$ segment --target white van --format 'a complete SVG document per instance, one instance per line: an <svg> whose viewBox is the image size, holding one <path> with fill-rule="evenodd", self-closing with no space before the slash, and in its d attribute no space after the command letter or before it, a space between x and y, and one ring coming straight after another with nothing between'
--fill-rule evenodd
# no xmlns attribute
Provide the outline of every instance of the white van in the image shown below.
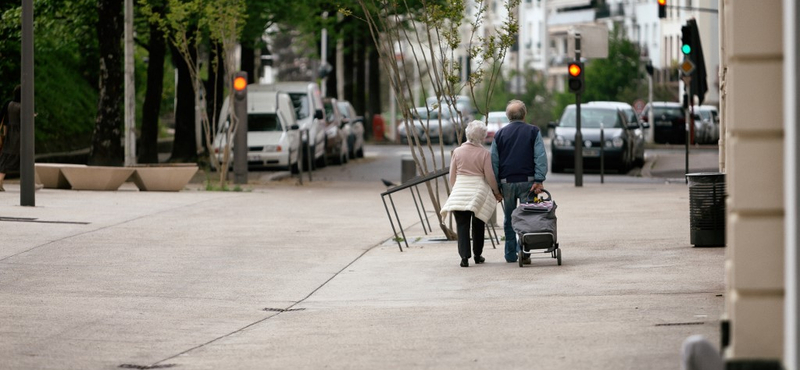
<svg viewBox="0 0 800 370"><path fill-rule="evenodd" d="M305 82L279 82L267 85L258 85L260 89L264 89L264 91L279 91L288 93L292 101L297 119L300 129L308 129L311 140L310 144L305 140L302 141L302 148L306 154L306 147L310 145L310 149L315 160L312 166L321 167L326 166L326 136L325 129L327 124L325 118L325 113L320 90L318 85L313 82L303 81Z"/></svg>
<svg viewBox="0 0 800 370"><path fill-rule="evenodd" d="M284 168L296 173L299 169L298 153L300 146L299 126L296 119L294 106L290 95L284 92L274 91L261 85L252 84L247 86L247 124L248 128L247 141L248 145L247 158L249 167ZM230 122L228 114L230 98L225 98L219 120L221 124L215 139L215 153L221 161L223 156L223 148L231 142L231 164L235 160L233 153L233 137L228 138L228 129Z"/></svg>

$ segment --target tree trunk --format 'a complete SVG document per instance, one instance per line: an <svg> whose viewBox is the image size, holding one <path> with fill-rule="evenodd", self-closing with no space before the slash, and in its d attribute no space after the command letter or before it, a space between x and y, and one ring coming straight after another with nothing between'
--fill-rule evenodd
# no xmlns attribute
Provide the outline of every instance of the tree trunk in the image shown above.
<svg viewBox="0 0 800 370"><path fill-rule="evenodd" d="M364 112L365 118L365 129L368 137L372 138L374 135L372 129L372 121L374 115L379 115L382 113L381 98L380 67L379 53L376 47L372 46L369 49L368 76L368 88L369 94L368 109Z"/></svg>
<svg viewBox="0 0 800 370"><path fill-rule="evenodd" d="M219 117L224 97L224 88L226 76L226 72L224 66L224 57L221 44L212 42L209 55L209 65L208 80L205 85L207 94L206 99L206 105L208 117L210 121L213 132L216 132ZM203 141L205 144L205 137Z"/></svg>
<svg viewBox="0 0 800 370"><path fill-rule="evenodd" d="M156 23L152 23L150 27L149 54L149 58L147 70L147 86L142 111L142 116L141 137L139 141L139 163L158 163L158 146L159 120L163 89L164 67L166 52L166 47L164 35ZM163 9L157 9L156 12L163 13Z"/></svg>
<svg viewBox="0 0 800 370"><path fill-rule="evenodd" d="M99 74L99 89L98 108L89 157L88 165L122 166L123 162L124 152L121 140L123 121L124 78L122 37L124 29L122 7L123 1L99 1L97 7L99 19L97 26L100 59Z"/></svg>
<svg viewBox="0 0 800 370"><path fill-rule="evenodd" d="M255 51L253 47L242 44L241 47L241 71L247 72L248 79L248 83L255 83L255 79L256 75L255 70Z"/></svg>
<svg viewBox="0 0 800 370"><path fill-rule="evenodd" d="M368 42L371 42L371 38L369 38L369 31L365 29L362 29L361 36L356 39L356 43L355 88L355 94L352 103L357 112L361 114L366 110L366 85L367 81L366 70L366 63Z"/></svg>
<svg viewBox="0 0 800 370"><path fill-rule="evenodd" d="M344 88L344 100L351 101L352 103L355 92L354 70L355 64L355 52L354 48L355 44L355 37L352 35L348 35L344 36L343 65L339 67L343 68Z"/></svg>
<svg viewBox="0 0 800 370"><path fill-rule="evenodd" d="M195 95L190 73L189 68L185 61L181 56L178 50L173 46L171 48L173 63L177 68L178 72L178 83L176 87L177 100L175 118L175 134L170 162L195 162L197 158L196 131L195 122ZM191 55L193 62L198 57L195 55Z"/></svg>
<svg viewBox="0 0 800 370"><path fill-rule="evenodd" d="M331 67L331 73L328 74L326 80L326 95L332 97L337 97L337 68L341 68L341 66L338 66L336 62L336 38L332 36L333 32L328 32L327 53L327 58L328 62Z"/></svg>

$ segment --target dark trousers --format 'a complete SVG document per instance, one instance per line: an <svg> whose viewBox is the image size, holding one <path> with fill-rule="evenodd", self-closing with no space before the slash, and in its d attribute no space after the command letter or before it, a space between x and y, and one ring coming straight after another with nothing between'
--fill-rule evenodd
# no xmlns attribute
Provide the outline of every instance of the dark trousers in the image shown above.
<svg viewBox="0 0 800 370"><path fill-rule="evenodd" d="M485 223L474 215L472 211L453 211L457 226L458 242L458 250L461 258L470 258L470 220L472 225L472 235L473 246L472 250L475 256L481 256L484 245L484 241Z"/></svg>

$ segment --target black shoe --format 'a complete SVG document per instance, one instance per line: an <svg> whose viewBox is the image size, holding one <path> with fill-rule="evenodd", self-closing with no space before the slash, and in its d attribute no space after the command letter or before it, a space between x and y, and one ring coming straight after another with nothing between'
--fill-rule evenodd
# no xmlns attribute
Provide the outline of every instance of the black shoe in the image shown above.
<svg viewBox="0 0 800 370"><path fill-rule="evenodd" d="M468 267L469 265L468 258L462 258L461 261L460 266L463 267Z"/></svg>
<svg viewBox="0 0 800 370"><path fill-rule="evenodd" d="M474 260L476 264L481 264L485 262L485 258L481 256L476 256L475 255Z"/></svg>

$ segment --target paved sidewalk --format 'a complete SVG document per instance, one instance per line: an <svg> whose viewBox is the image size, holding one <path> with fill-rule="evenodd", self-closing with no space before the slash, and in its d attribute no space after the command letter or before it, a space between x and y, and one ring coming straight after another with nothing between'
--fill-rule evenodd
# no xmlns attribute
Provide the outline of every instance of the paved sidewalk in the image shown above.
<svg viewBox="0 0 800 370"><path fill-rule="evenodd" d="M18 185L9 182L0 197L0 361L1 369L110 369L173 365L175 369L334 368L525 369L678 369L680 342L691 334L703 334L717 344L722 305L724 248L692 248L688 241L688 190L684 184L589 184L582 188L556 183L549 188L557 202L563 266L546 257L524 268L503 262L502 252L487 241L486 264L461 269L455 241L437 241L442 233L424 234L408 194L398 194L396 200L412 246L401 253L391 239L391 230L379 195L384 189L380 183L315 181L300 187L287 180L246 187L246 192L207 192L198 189L172 193L139 192L127 184L117 192L93 192L45 189L37 192L37 207L19 207Z"/></svg>

